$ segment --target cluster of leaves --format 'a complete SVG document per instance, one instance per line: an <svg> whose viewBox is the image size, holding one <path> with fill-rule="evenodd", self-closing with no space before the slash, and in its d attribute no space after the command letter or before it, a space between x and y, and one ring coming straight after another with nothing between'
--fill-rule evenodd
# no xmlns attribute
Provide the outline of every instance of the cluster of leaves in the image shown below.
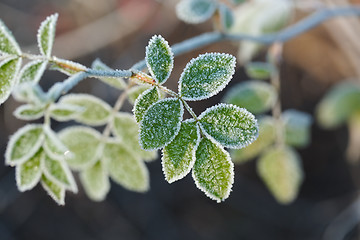
<svg viewBox="0 0 360 240"><path fill-rule="evenodd" d="M285 111L279 116L271 116L265 115L259 116L259 137L255 142L246 148L231 151L232 160L236 163L242 163L259 156L257 164L258 173L276 199L281 203L286 204L292 202L296 197L303 179L303 172L299 155L292 147L306 147L310 142L310 133L311 117L309 114L290 109ZM273 74L278 74L275 66L271 63L253 62L246 65L246 71L249 76L255 80L246 81L238 84L225 94L224 101L241 107L244 107L256 114L263 114L273 109L277 103L279 95L276 88L268 82L262 81L271 78Z"/></svg>
<svg viewBox="0 0 360 240"><path fill-rule="evenodd" d="M225 87L231 79L235 69L235 58L229 54L207 53L199 56L188 63L180 77L178 93L172 91L163 86L169 77L173 67L173 53L165 39L160 36L153 36L146 48L146 62L150 75L136 70L131 70L133 74L129 80L113 76L114 71L98 60L94 61L91 69L77 63L51 56L57 18L56 14L47 18L41 25L38 32L38 43L41 55L23 54L9 30L0 22L0 50L2 62L0 72L2 78L1 95L2 103L12 92L17 101L24 102L14 113L17 118L29 121L44 118L43 124L28 124L11 136L6 152L6 164L16 167L16 181L20 191L30 190L40 182L44 188L57 203L64 204L65 191L69 190L76 193L78 189L71 171L78 171L85 191L92 200L99 201L105 198L110 188L109 177L115 182L132 191L145 192L149 187L149 175L144 162L156 159L157 153L153 150L162 149L162 165L166 180L170 183L185 177L191 170L195 183L209 197L219 202L228 197L233 183L233 164L228 153L224 148L242 148L254 141L258 135L258 126L255 117L248 111L231 104L219 104L206 110L197 117L186 102L206 99L215 95ZM86 94L70 94L57 98L82 79L90 71L101 71L101 81L123 91L114 107L94 96ZM64 81L54 85L45 93L37 83L49 65L52 70L61 71L70 77ZM51 129L51 119L61 122L73 120L83 125L71 126L56 132ZM126 94L130 103L134 103L133 114L119 112L123 98ZM184 109L190 112L193 118L183 120ZM102 134L91 127L105 126ZM30 60L25 66L21 64L23 58ZM166 99L162 93L170 95Z"/></svg>

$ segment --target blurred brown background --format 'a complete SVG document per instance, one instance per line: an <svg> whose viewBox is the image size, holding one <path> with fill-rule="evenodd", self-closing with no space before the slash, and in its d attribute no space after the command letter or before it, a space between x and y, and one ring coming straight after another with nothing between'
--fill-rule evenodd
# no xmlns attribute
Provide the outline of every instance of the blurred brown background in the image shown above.
<svg viewBox="0 0 360 240"><path fill-rule="evenodd" d="M152 240L167 239L212 239L297 240L340 239L341 233L346 233L344 239L360 239L359 231L352 226L360 219L359 207L349 208L356 197L359 186L359 165L348 165L344 157L348 135L346 127L330 131L322 130L315 122L312 131L312 143L308 148L300 150L306 177L298 199L288 206L281 206L273 199L256 174L255 161L236 166L235 182L231 195L224 203L218 204L206 197L195 185L190 175L170 186L164 179L159 160L148 164L151 178L151 190L145 194L132 193L113 183L107 199L100 203L91 202L80 187L79 194L66 193L66 206L58 207L40 187L22 194L17 190L15 180L15 169L0 164L0 240L21 239L87 239L91 240L104 239L148 239ZM153 34L160 34L173 44L212 29L211 23L188 25L181 22L175 17L174 6L177 1L171 0L156 1L152 0L66 0L62 1L48 0L0 0L0 17L11 30L24 50L37 54L36 33L40 22L47 16L55 12L59 13L54 55L90 66L93 60L99 58L112 67L125 70L144 57L147 43ZM356 18L333 20L285 44L284 60L281 68L282 86L282 101L284 109L294 108L313 114L316 103L333 84L349 77L359 77L360 55L359 44L360 26ZM19 104L10 98L0 109L0 150L4 154L8 137L26 122L13 118L12 113ZM176 58L174 71L167 83L168 88L176 89L177 80L185 64L200 53L215 51L236 54L236 46L228 42L213 45ZM93 79L83 82L72 91L92 93L111 103L115 101L119 92ZM63 80L66 76L48 70L41 82L45 90L55 82ZM207 107L220 101L223 93L206 101L191 104L198 114ZM248 78L239 65L230 86ZM295 21L310 13L305 9L296 13ZM327 4L347 5L347 1L337 1L323 0ZM67 124L58 124L53 126L57 131ZM131 107L128 103L123 110L130 111ZM264 54L259 54L257 60L264 59ZM326 231L334 234L323 235Z"/></svg>

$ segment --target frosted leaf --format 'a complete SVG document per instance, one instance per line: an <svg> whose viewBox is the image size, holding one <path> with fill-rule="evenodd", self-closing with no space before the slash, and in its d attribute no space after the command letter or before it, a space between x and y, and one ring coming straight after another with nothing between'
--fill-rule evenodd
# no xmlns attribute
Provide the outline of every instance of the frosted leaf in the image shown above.
<svg viewBox="0 0 360 240"><path fill-rule="evenodd" d="M64 205L65 204L64 200L65 196L65 188L53 182L44 175L42 175L41 180L41 184L42 186L48 194L56 203L60 205Z"/></svg>
<svg viewBox="0 0 360 240"><path fill-rule="evenodd" d="M48 156L59 161L64 159L66 154L70 158L71 154L68 149L53 130L49 127L48 126L44 126L45 140L43 146L43 148Z"/></svg>
<svg viewBox="0 0 360 240"><path fill-rule="evenodd" d="M19 84L28 83L38 83L42 76L46 68L48 62L46 61L40 60L36 60L28 63L22 68L19 74L19 78L18 82Z"/></svg>
<svg viewBox="0 0 360 240"><path fill-rule="evenodd" d="M215 95L223 89L228 83L231 79L235 71L236 59L232 55L220 53L208 53L197 56L199 57L191 60L186 66L181 75L179 82L179 93L183 98L184 100L193 101L202 100L210 97Z"/></svg>
<svg viewBox="0 0 360 240"><path fill-rule="evenodd" d="M132 191L143 192L147 191L149 188L149 176L148 171L143 161L141 161L135 157L122 145L118 143L107 143L104 150L103 158L107 163L108 169L110 176L114 181L122 186L127 189Z"/></svg>
<svg viewBox="0 0 360 240"><path fill-rule="evenodd" d="M220 19L222 25L222 29L227 30L229 30L232 26L234 23L234 17L232 12L231 9L224 4L220 3L218 9L219 9Z"/></svg>
<svg viewBox="0 0 360 240"><path fill-rule="evenodd" d="M57 104L52 104L49 110L50 112L50 116L54 119L58 121L68 121L74 119L75 119L81 114L84 112L85 108L76 105L61 103Z"/></svg>
<svg viewBox="0 0 360 240"><path fill-rule="evenodd" d="M157 83L162 84L166 82L170 75L173 68L173 54L169 45L167 41L160 35L156 36L156 35L151 38L146 49L146 55L145 60L150 73L154 78Z"/></svg>
<svg viewBox="0 0 360 240"><path fill-rule="evenodd" d="M187 23L194 24L196 24L204 22L212 17L217 7L217 3L213 0L182 0L177 4L176 9L176 13L178 18Z"/></svg>
<svg viewBox="0 0 360 240"><path fill-rule="evenodd" d="M279 203L288 204L295 200L298 194L300 186L303 180L303 172L300 158L296 152L292 148L286 147L280 147L271 149L263 154L257 163L257 170L259 175L262 179L270 191Z"/></svg>
<svg viewBox="0 0 360 240"><path fill-rule="evenodd" d="M318 121L322 127L327 128L333 128L337 127L346 122L353 113L360 110L360 86L357 84L349 82L345 82L337 85L330 90L320 102L317 106L316 112L316 116Z"/></svg>
<svg viewBox="0 0 360 240"><path fill-rule="evenodd" d="M224 102L236 105L240 107L246 108L246 109L254 114L258 114L266 112L270 110L274 105L277 99L277 91L273 86L266 82L255 80L243 82L234 86L225 94L224 98Z"/></svg>
<svg viewBox="0 0 360 240"><path fill-rule="evenodd" d="M46 177L46 178L60 186L66 189L70 190L75 193L77 193L78 189L73 176L69 168L65 162L64 160L56 160L44 154L42 160L41 158L42 163L41 163L43 171L43 173Z"/></svg>
<svg viewBox="0 0 360 240"><path fill-rule="evenodd" d="M162 166L165 177L168 182L171 183L178 180L183 178L189 173L193 166L195 162L195 153L200 140L200 131L198 126L195 121L193 119L182 122L180 130L178 134L171 143L164 148L162 152Z"/></svg>
<svg viewBox="0 0 360 240"><path fill-rule="evenodd" d="M238 5L245 2L247 0L231 0L230 2L234 4L234 5Z"/></svg>
<svg viewBox="0 0 360 240"><path fill-rule="evenodd" d="M150 88L149 86L143 85L137 85L133 87L128 91L128 101L133 105L134 105L136 100L142 93Z"/></svg>
<svg viewBox="0 0 360 240"><path fill-rule="evenodd" d="M42 173L40 165L41 158L43 154L43 153L42 149L38 149L40 150L32 156L30 159L23 163L16 166L16 181L18 189L22 192L25 191L30 190L35 187L40 180Z"/></svg>
<svg viewBox="0 0 360 240"><path fill-rule="evenodd" d="M0 19L0 54L9 55L20 55L21 53L20 47L19 46L12 34L3 22Z"/></svg>
<svg viewBox="0 0 360 240"><path fill-rule="evenodd" d="M12 93L12 95L16 101L30 103L36 105L41 105L45 100L45 94L42 90L40 86L38 84L29 83L25 83L15 86L15 87Z"/></svg>
<svg viewBox="0 0 360 240"><path fill-rule="evenodd" d="M135 117L135 119L139 124L141 121L145 113L151 105L159 100L160 98L159 89L158 91L157 87L153 87L143 92L136 100L133 108L133 112Z"/></svg>
<svg viewBox="0 0 360 240"><path fill-rule="evenodd" d="M41 24L38 30L37 38L38 44L39 49L41 54L47 57L50 57L51 55L53 45L55 36L56 25L58 17L57 13L47 17Z"/></svg>
<svg viewBox="0 0 360 240"><path fill-rule="evenodd" d="M51 70L55 70L63 73L69 76L73 75L81 71L86 71L87 69L85 66L75 62L67 60L56 58L58 57L53 57L53 61L51 66L50 67Z"/></svg>
<svg viewBox="0 0 360 240"><path fill-rule="evenodd" d="M173 140L178 133L180 129L181 123L183 116L183 106L182 102L178 99L172 98L165 98L167 99L160 100L152 105L150 107L146 112L144 117L140 124L140 144L144 150L153 150L165 147L168 144Z"/></svg>
<svg viewBox="0 0 360 240"><path fill-rule="evenodd" d="M218 203L225 200L229 196L234 180L234 167L229 155L219 144L213 142L206 138L202 138L200 142L198 147L196 151L196 161L193 168L192 175L197 187L207 195L210 198L217 201Z"/></svg>
<svg viewBox="0 0 360 240"><path fill-rule="evenodd" d="M80 180L84 188L86 194L91 200L96 201L101 201L105 199L108 192L109 192L110 188L110 183L107 171L104 165L101 161L98 161L97 163L81 172L80 175Z"/></svg>
<svg viewBox="0 0 360 240"><path fill-rule="evenodd" d="M255 79L262 80L269 79L274 71L275 71L274 66L273 67L270 63L262 62L251 62L247 64L246 63L245 68L246 73L250 78Z"/></svg>
<svg viewBox="0 0 360 240"><path fill-rule="evenodd" d="M242 148L248 145L253 142L257 138L258 134L258 125L254 115L247 111L246 109L237 107L237 106L229 104L219 104L204 111L199 117L200 126L206 136L218 142L225 147L232 148Z"/></svg>
<svg viewBox="0 0 360 240"><path fill-rule="evenodd" d="M41 106L29 104L25 104L27 105L22 105L15 110L14 113L13 113L16 118L23 120L27 120L27 121L31 120L35 120L41 118L44 114L45 106Z"/></svg>
<svg viewBox="0 0 360 240"><path fill-rule="evenodd" d="M150 161L157 158L157 151L146 151L141 148L139 142L139 127L132 114L128 113L124 113L120 112L115 116L114 121L114 135L116 135L118 139L120 139L123 144L128 148L128 150L136 156L146 161Z"/></svg>
<svg viewBox="0 0 360 240"><path fill-rule="evenodd" d="M38 151L42 144L44 139L43 129L42 125L38 124L29 124L17 130L15 134L11 136L5 154L6 164L13 166L24 162L29 159Z"/></svg>
<svg viewBox="0 0 360 240"><path fill-rule="evenodd" d="M22 62L21 58L8 58L0 62L0 80L1 78L0 85L0 104L1 104L6 101L14 87L16 83L16 77L20 69L21 63Z"/></svg>
<svg viewBox="0 0 360 240"><path fill-rule="evenodd" d="M91 95L87 94L69 94L62 97L59 102L61 104L67 104L79 107L83 109L82 113L78 114L75 118L76 121L82 123L93 126L97 126L106 124L111 114L112 109L107 103L100 99Z"/></svg>
<svg viewBox="0 0 360 240"><path fill-rule="evenodd" d="M98 148L100 141L101 135L95 130L91 128L79 126L67 128L61 131L58 135L60 139L69 150L72 156L68 157L66 153L65 157L67 162L72 169L77 170L83 170L93 165L97 160L99 156Z"/></svg>
<svg viewBox="0 0 360 240"><path fill-rule="evenodd" d="M310 143L311 139L311 130L312 118L310 114L292 109L288 109L282 113L282 118L285 130L285 142L289 145L296 147L306 147Z"/></svg>
<svg viewBox="0 0 360 240"><path fill-rule="evenodd" d="M233 149L229 152L234 163L242 163L254 158L257 156L274 143L276 136L276 132L274 119L271 117L263 117L258 120L259 128L259 135L257 139L247 147L240 149Z"/></svg>
<svg viewBox="0 0 360 240"><path fill-rule="evenodd" d="M99 79L103 82L115 88L120 89L125 89L127 85L123 78L116 77L118 78L112 77L96 77ZM100 59L96 59L92 64L92 69L96 70L109 71L113 71L113 69L112 69L103 63Z"/></svg>

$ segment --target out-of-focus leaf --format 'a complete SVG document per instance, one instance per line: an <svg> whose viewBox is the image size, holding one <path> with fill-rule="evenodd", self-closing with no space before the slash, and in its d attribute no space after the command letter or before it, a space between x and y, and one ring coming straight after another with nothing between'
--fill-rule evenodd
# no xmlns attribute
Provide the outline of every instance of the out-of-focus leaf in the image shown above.
<svg viewBox="0 0 360 240"><path fill-rule="evenodd" d="M196 24L204 22L212 17L216 9L217 5L217 3L213 0L182 0L177 4L176 9L176 13L178 18L187 23L194 24Z"/></svg>
<svg viewBox="0 0 360 240"><path fill-rule="evenodd" d="M126 83L123 78L105 77L98 77L100 80L109 85L118 89L125 89L126 87ZM112 69L103 63L100 59L96 59L92 64L92 68L95 70L108 71L113 71L113 69Z"/></svg>
<svg viewBox="0 0 360 240"><path fill-rule="evenodd" d="M306 147L310 143L311 139L311 127L312 119L311 115L304 112L297 111L297 110L291 109L284 111L282 115L282 119L284 124L285 132L285 140L287 144L296 147Z"/></svg>
<svg viewBox="0 0 360 240"><path fill-rule="evenodd" d="M220 20L222 25L222 28L227 31L228 30L231 28L234 23L234 18L232 10L224 4L220 3L218 7L220 16Z"/></svg>
<svg viewBox="0 0 360 240"><path fill-rule="evenodd" d="M45 106L40 106L29 104L25 104L27 105L22 105L15 110L14 113L13 113L16 118L23 120L27 120L27 121L41 118L44 114Z"/></svg>
<svg viewBox="0 0 360 240"><path fill-rule="evenodd" d="M62 103L58 103L60 104L51 105L50 110L49 108L50 114L50 116L54 119L58 121L68 121L74 119L76 119L78 116L79 115L83 113L85 109L84 108L77 105L68 104Z"/></svg>
<svg viewBox="0 0 360 240"><path fill-rule="evenodd" d="M41 184L48 194L56 203L60 205L64 205L65 204L64 200L65 196L65 188L53 182L44 175L42 175L41 180Z"/></svg>
<svg viewBox="0 0 360 240"><path fill-rule="evenodd" d="M276 71L274 67L270 63L262 62L251 62L245 65L245 70L248 76L253 79L263 80L265 79L269 79L274 71Z"/></svg>

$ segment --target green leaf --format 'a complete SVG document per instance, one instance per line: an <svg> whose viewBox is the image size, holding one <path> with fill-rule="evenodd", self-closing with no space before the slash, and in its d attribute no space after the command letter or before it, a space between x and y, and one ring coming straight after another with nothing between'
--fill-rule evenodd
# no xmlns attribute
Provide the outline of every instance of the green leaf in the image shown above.
<svg viewBox="0 0 360 240"><path fill-rule="evenodd" d="M263 62L251 62L247 64L246 63L245 68L246 73L250 78L262 80L269 79L274 71L276 71L274 67L274 66L269 63Z"/></svg>
<svg viewBox="0 0 360 240"><path fill-rule="evenodd" d="M171 143L164 147L162 154L162 166L165 177L168 182L171 183L178 180L183 178L189 173L193 166L195 162L195 153L200 140L200 131L198 126L195 121L193 119L182 122L180 130L178 134Z"/></svg>
<svg viewBox="0 0 360 240"><path fill-rule="evenodd" d="M135 157L122 145L118 143L108 143L105 147L103 156L107 164L110 176L115 182L121 185L125 188L132 191L143 192L147 191L149 188L149 176L148 171L144 163Z"/></svg>
<svg viewBox="0 0 360 240"><path fill-rule="evenodd" d="M0 54L9 55L21 55L21 51L19 46L12 34L3 22L0 19Z"/></svg>
<svg viewBox="0 0 360 240"><path fill-rule="evenodd" d="M123 78L107 77L96 77L99 79L103 82L113 87L121 90L126 88L127 85ZM113 69L112 69L103 63L100 59L96 59L92 64L92 69L96 70L107 71L113 71Z"/></svg>
<svg viewBox="0 0 360 240"><path fill-rule="evenodd" d="M153 160L157 158L157 151L146 151L141 148L139 142L139 127L135 120L133 115L129 113L124 113L120 112L115 116L114 121L114 135L116 135L118 139L120 139L122 143L126 146L131 153L143 160L148 161Z"/></svg>
<svg viewBox="0 0 360 240"><path fill-rule="evenodd" d="M64 200L65 196L65 188L53 182L44 175L42 175L41 180L41 184L42 186L48 194L56 203L60 205L64 205L65 204Z"/></svg>
<svg viewBox="0 0 360 240"><path fill-rule="evenodd" d="M258 120L259 126L259 135L258 137L253 143L246 147L241 149L234 149L230 151L230 154L234 163L242 163L254 158L257 156L274 143L276 136L276 132L274 119L271 117L263 117Z"/></svg>
<svg viewBox="0 0 360 240"><path fill-rule="evenodd" d="M58 57L52 57L53 61L51 67L50 65L50 70L55 70L63 73L69 76L73 75L81 71L86 71L87 69L85 66L75 62L67 60L56 58Z"/></svg>
<svg viewBox="0 0 360 240"><path fill-rule="evenodd" d="M297 110L291 109L284 111L282 115L282 119L284 124L285 132L285 138L286 144L296 147L305 147L310 144L311 138L311 129L312 119L311 115L304 112L297 111Z"/></svg>
<svg viewBox="0 0 360 240"><path fill-rule="evenodd" d="M194 24L196 24L204 22L212 17L216 9L217 5L217 3L213 0L182 0L177 4L176 9L176 13L178 18L187 23Z"/></svg>
<svg viewBox="0 0 360 240"><path fill-rule="evenodd" d="M59 160L60 161L64 160L66 155L69 159L72 155L72 154L69 150L64 144L53 130L48 126L44 126L45 140L43 146L43 148L46 154L47 155L53 159Z"/></svg>
<svg viewBox="0 0 360 240"><path fill-rule="evenodd" d="M159 90L155 87L153 87L145 91L136 99L133 110L134 115L137 122L140 123L143 118L145 113L151 105L159 100L160 98Z"/></svg>
<svg viewBox="0 0 360 240"><path fill-rule="evenodd" d="M160 35L156 36L155 34L149 42L148 46L146 48L146 58L145 58L147 66L151 75L153 76L157 83L162 84L166 82L170 75L173 68L173 54L169 45L167 41Z"/></svg>
<svg viewBox="0 0 360 240"><path fill-rule="evenodd" d="M337 85L328 92L325 96L320 102L317 107L316 112L317 119L321 126L325 128L333 128L337 127L346 122L353 113L360 110L360 85L353 83L349 82L345 82Z"/></svg>
<svg viewBox="0 0 360 240"><path fill-rule="evenodd" d="M60 139L73 155L74 156L65 156L67 162L72 169L77 170L83 170L93 165L98 159L100 155L98 148L100 141L101 136L98 132L91 128L78 126L74 127L70 127L63 130L58 135Z"/></svg>
<svg viewBox="0 0 360 240"><path fill-rule="evenodd" d="M229 7L228 7L224 4L220 3L218 7L220 16L220 20L222 25L222 27L224 30L228 30L233 26L234 22L234 18L233 13Z"/></svg>
<svg viewBox="0 0 360 240"><path fill-rule="evenodd" d="M263 154L259 160L257 166L257 170L259 175L262 179L270 191L279 203L288 204L295 200L298 194L300 186L303 180L303 172L300 158L296 152L292 148L286 147L279 147L271 149Z"/></svg>
<svg viewBox="0 0 360 240"><path fill-rule="evenodd" d="M101 201L105 199L108 192L109 192L110 188L110 184L107 171L104 165L101 161L96 162L92 167L88 168L80 173L80 180L84 188L86 194L91 200L96 201Z"/></svg>
<svg viewBox="0 0 360 240"><path fill-rule="evenodd" d="M12 93L12 95L15 99L16 101L30 103L34 105L39 105L43 104L46 100L45 97L45 93L44 93L39 85L28 82L29 83L25 83L15 86L15 87Z"/></svg>
<svg viewBox="0 0 360 240"><path fill-rule="evenodd" d="M193 101L202 100L210 97L215 95L223 89L228 83L231 79L235 71L236 61L235 57L231 55L227 54L219 53L205 53L207 54L200 55L196 58L191 60L186 66L180 78L179 83L179 93L183 98L184 100Z"/></svg>
<svg viewBox="0 0 360 240"><path fill-rule="evenodd" d="M273 86L268 83L260 81L254 80L243 82L234 86L225 94L224 98L224 102L236 105L245 108L249 111L255 114L260 114L269 111L274 105L277 99L277 91Z"/></svg>
<svg viewBox="0 0 360 240"><path fill-rule="evenodd" d="M50 112L50 116L54 119L61 122L64 121L68 121L74 119L76 119L78 116L79 115L83 113L85 109L76 105L61 103L57 104L52 104L49 110Z"/></svg>
<svg viewBox="0 0 360 240"><path fill-rule="evenodd" d="M143 85L137 85L133 87L128 91L128 101L133 105L134 105L136 100L142 93L150 88L149 86Z"/></svg>
<svg viewBox="0 0 360 240"><path fill-rule="evenodd" d="M27 120L27 121L31 120L35 120L41 118L44 114L45 106L41 106L29 104L25 104L27 105L22 105L15 110L14 113L13 113L16 118L23 120Z"/></svg>
<svg viewBox="0 0 360 240"><path fill-rule="evenodd" d="M76 106L84 109L81 114L76 115L75 120L78 122L93 126L97 126L106 124L108 120L111 115L112 108L108 104L102 100L98 98L88 94L69 94L62 97L59 102L61 104L66 104Z"/></svg>
<svg viewBox="0 0 360 240"><path fill-rule="evenodd" d="M165 98L167 99L160 100L152 105L150 107L146 112L140 125L140 144L144 150L153 150L165 147L168 144L172 141L180 130L181 122L183 115L183 106L182 102L178 99L172 98Z"/></svg>
<svg viewBox="0 0 360 240"><path fill-rule="evenodd" d="M21 84L30 82L33 83L38 83L44 73L45 70L48 62L47 61L39 60L35 60L26 64L22 69L19 74L19 78L18 83Z"/></svg>
<svg viewBox="0 0 360 240"><path fill-rule="evenodd" d="M245 2L247 0L231 0L231 3L235 5L241 4Z"/></svg>
<svg viewBox="0 0 360 240"><path fill-rule="evenodd" d="M6 101L14 87L16 83L16 77L19 70L22 62L21 58L7 58L0 63L0 80L1 78L0 85L0 104L1 104Z"/></svg>
<svg viewBox="0 0 360 240"><path fill-rule="evenodd" d="M58 14L54 14L52 15L47 17L41 24L39 28L37 36L38 46L40 50L41 54L47 57L50 57L51 55L53 45L55 36L56 24L58 18Z"/></svg>
<svg viewBox="0 0 360 240"><path fill-rule="evenodd" d="M29 159L38 151L41 146L43 142L44 137L43 130L43 126L38 124L28 124L21 128L17 130L17 131L9 140L5 155L6 164L12 166L23 163Z"/></svg>
<svg viewBox="0 0 360 240"><path fill-rule="evenodd" d="M47 178L48 179L60 186L66 189L68 189L75 193L77 193L78 189L72 174L69 168L63 159L59 161L60 160L53 159L50 157L46 155L44 155L42 159L42 165L43 173Z"/></svg>
<svg viewBox="0 0 360 240"><path fill-rule="evenodd" d="M245 109L229 104L219 104L204 111L199 117L200 126L204 133L208 138L213 139L218 142L225 147L232 148L242 148L248 145L253 142L257 138L258 134L258 125L254 115L249 112Z"/></svg>
<svg viewBox="0 0 360 240"><path fill-rule="evenodd" d="M210 198L217 201L218 203L225 200L229 196L234 179L234 168L229 155L220 145L209 140L210 139L203 138L200 142L198 147L196 151L196 161L193 168L192 175L197 187L202 191Z"/></svg>
<svg viewBox="0 0 360 240"><path fill-rule="evenodd" d="M43 153L42 149L38 149L40 150L35 154L30 159L23 163L16 166L16 181L18 189L22 192L25 191L30 190L35 187L40 180L42 173L41 167L40 164Z"/></svg>

